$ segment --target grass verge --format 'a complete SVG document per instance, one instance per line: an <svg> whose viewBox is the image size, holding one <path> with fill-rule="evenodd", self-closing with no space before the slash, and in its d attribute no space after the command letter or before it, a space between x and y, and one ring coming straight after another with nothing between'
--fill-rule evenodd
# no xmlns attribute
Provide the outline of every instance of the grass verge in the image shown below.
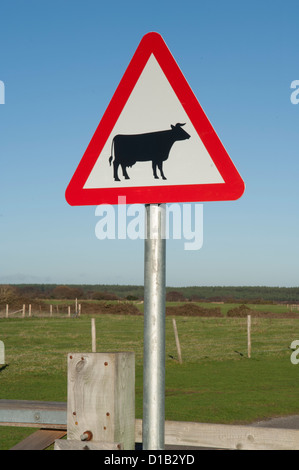
<svg viewBox="0 0 299 470"><path fill-rule="evenodd" d="M299 319L282 319L252 318L252 358L247 359L247 341L246 318L219 318L177 317L176 321L182 350L183 364L178 363L171 318L166 317L166 387L165 396L166 420L224 423L247 423L268 417L299 413L298 388L298 368L290 362L291 351L289 347L292 341L299 338ZM6 367L0 370L0 398L30 400L67 401L67 352L91 352L91 317L83 315L79 318L44 318L0 319L0 339L5 343ZM97 351L134 351L136 362L136 418L142 418L143 328L143 316L96 315ZM0 427L0 450L8 449L31 432L27 428Z"/></svg>

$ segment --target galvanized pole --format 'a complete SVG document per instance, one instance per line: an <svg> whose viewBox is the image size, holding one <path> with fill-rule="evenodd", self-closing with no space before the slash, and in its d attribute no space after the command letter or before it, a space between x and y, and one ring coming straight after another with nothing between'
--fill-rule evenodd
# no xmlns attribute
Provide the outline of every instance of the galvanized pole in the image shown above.
<svg viewBox="0 0 299 470"><path fill-rule="evenodd" d="M146 212L146 226L144 272L144 345L143 390L143 450L164 450L165 396L165 281L166 241L165 236L166 204L146 204L145 208Z"/></svg>

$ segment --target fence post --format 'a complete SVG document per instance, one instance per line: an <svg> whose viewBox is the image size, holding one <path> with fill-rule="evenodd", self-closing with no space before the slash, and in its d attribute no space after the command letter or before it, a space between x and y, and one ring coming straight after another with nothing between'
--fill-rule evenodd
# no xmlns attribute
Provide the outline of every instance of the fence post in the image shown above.
<svg viewBox="0 0 299 470"><path fill-rule="evenodd" d="M8 318L9 306L10 305L6 304L6 318Z"/></svg>
<svg viewBox="0 0 299 470"><path fill-rule="evenodd" d="M118 352L116 353L68 353L68 388L67 411L67 439L78 442L87 436L91 437L91 443L101 442L113 444L117 442L123 444L123 450L135 450L135 357L133 352Z"/></svg>
<svg viewBox="0 0 299 470"><path fill-rule="evenodd" d="M248 358L251 358L251 315L247 315L247 338L248 354Z"/></svg>
<svg viewBox="0 0 299 470"><path fill-rule="evenodd" d="M71 315L71 308L72 307L68 306L68 317L72 316Z"/></svg>
<svg viewBox="0 0 299 470"><path fill-rule="evenodd" d="M52 317L53 313L53 307L51 303L50 308L50 317Z"/></svg>
<svg viewBox="0 0 299 470"><path fill-rule="evenodd" d="M29 304L29 309L28 314L30 318L32 316L31 309L31 304Z"/></svg>
<svg viewBox="0 0 299 470"><path fill-rule="evenodd" d="M5 363L5 349L4 342L2 341L0 341L0 365L4 365Z"/></svg>
<svg viewBox="0 0 299 470"><path fill-rule="evenodd" d="M96 351L96 333L95 318L92 318L91 321L91 328L92 344L92 352L95 353Z"/></svg>
<svg viewBox="0 0 299 470"><path fill-rule="evenodd" d="M181 349L179 339L176 323L176 321L174 317L173 320L172 318L174 332L176 344L178 356L179 363L182 364L182 360Z"/></svg>
<svg viewBox="0 0 299 470"><path fill-rule="evenodd" d="M25 317L25 304L23 304L22 315L22 317Z"/></svg>

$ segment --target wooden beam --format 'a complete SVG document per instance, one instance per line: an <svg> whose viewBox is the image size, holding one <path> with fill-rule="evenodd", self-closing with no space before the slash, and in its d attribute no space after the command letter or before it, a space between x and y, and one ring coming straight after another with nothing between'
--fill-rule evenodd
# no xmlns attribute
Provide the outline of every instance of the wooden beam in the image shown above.
<svg viewBox="0 0 299 470"><path fill-rule="evenodd" d="M66 431L57 430L49 429L40 429L29 436L11 448L10 450L43 450L45 449L54 443L56 439L60 439L66 435Z"/></svg>
<svg viewBox="0 0 299 470"><path fill-rule="evenodd" d="M299 450L299 430L261 427L242 425L232 425L170 421L165 421L165 445L186 446L225 449L264 450ZM13 400L0 400L0 425L10 426L45 427L49 428L49 424L44 424L41 420L42 416L46 416L48 420L54 422L50 426L65 433L67 426L66 403L56 402L32 402ZM135 419L135 443L142 443L142 419ZM38 422L32 422L32 414L48 412L46 415L42 414ZM26 421L26 414L21 413L30 411L29 421ZM3 420L4 416L9 419Z"/></svg>
<svg viewBox="0 0 299 470"><path fill-rule="evenodd" d="M123 450L123 443L114 443L99 441L90 441L84 442L86 441L70 440L55 440L54 450Z"/></svg>
<svg viewBox="0 0 299 470"><path fill-rule="evenodd" d="M257 450L299 450L299 430L287 429L268 428L240 425L231 425L188 422L165 421L165 444L179 446L191 446L220 449ZM135 438L136 442L142 442L142 420L136 420L136 431Z"/></svg>

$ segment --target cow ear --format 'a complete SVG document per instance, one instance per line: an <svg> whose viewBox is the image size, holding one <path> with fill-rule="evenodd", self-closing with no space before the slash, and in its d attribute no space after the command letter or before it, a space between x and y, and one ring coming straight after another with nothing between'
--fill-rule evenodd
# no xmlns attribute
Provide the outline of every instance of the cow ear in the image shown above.
<svg viewBox="0 0 299 470"><path fill-rule="evenodd" d="M172 125L171 124L171 128L174 129L176 127Z"/></svg>

